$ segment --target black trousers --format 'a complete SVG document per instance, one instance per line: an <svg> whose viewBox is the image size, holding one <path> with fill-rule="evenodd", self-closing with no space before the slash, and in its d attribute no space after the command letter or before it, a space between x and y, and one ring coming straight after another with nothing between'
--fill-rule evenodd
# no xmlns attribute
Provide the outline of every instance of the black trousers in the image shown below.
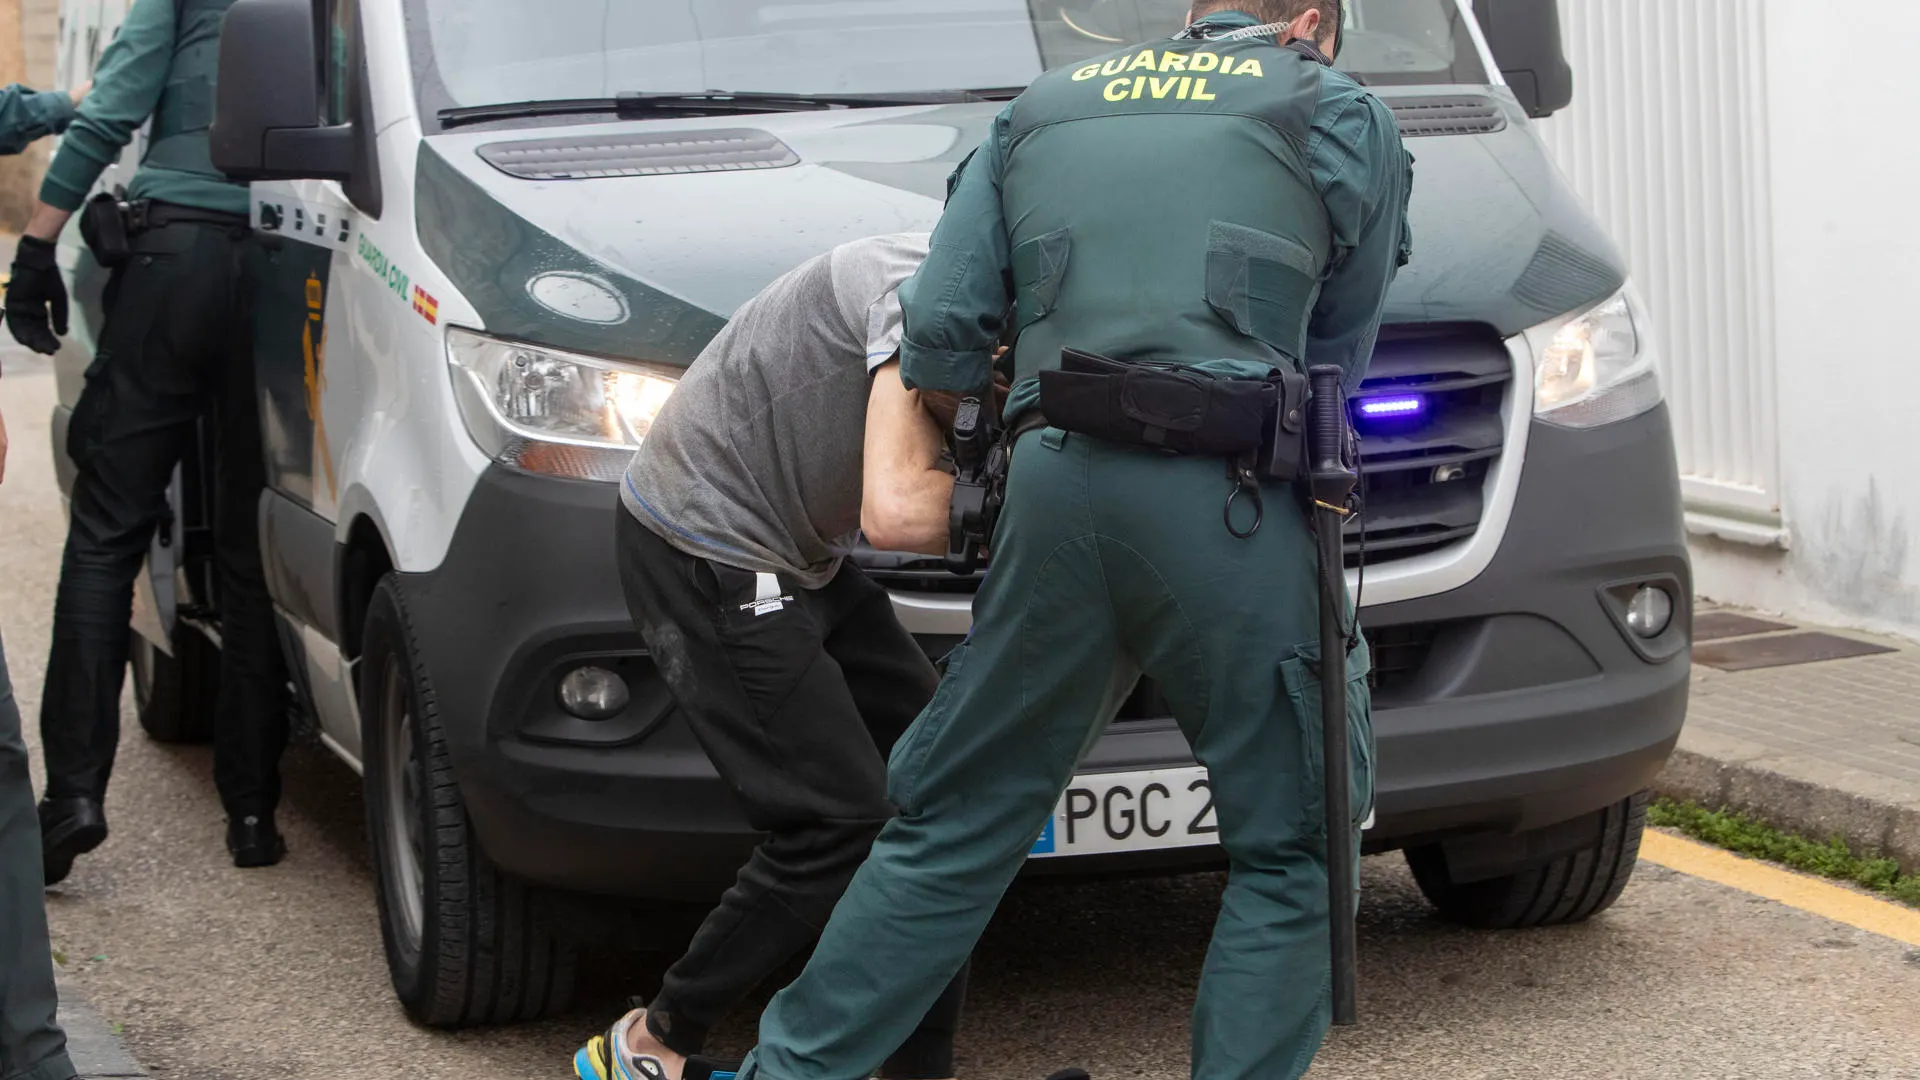
<svg viewBox="0 0 1920 1080"><path fill-rule="evenodd" d="M41 841L19 714L6 668L4 648L0 646L0 1078L7 1080L68 1080L75 1075L56 1016L57 1001L43 893Z"/></svg>
<svg viewBox="0 0 1920 1080"><path fill-rule="evenodd" d="M118 743L120 694L127 661L132 592L163 508L167 485L202 415L217 420L215 522L218 599L222 642L221 687L214 720L216 782L228 814L271 814L279 799L278 763L286 740L285 668L262 569L257 512L265 481L244 263L251 242L244 229L186 222L147 230L132 239L133 255L108 281L103 331L68 433L68 451L78 468L56 602L53 637L40 718L50 796L104 798Z"/></svg>
<svg viewBox="0 0 1920 1080"><path fill-rule="evenodd" d="M756 604L763 591L758 575L688 555L667 544L624 511L615 515L619 565L628 605L683 714L722 778L735 791L753 828L768 834L696 935L687 952L665 975L662 991L648 1009L649 1029L664 1044L682 1054L699 1053L711 1028L774 970L813 944L881 828L896 812L887 795L887 754L930 698L938 681L932 664L895 617L887 593L849 562L822 589L804 590L779 580L773 601ZM964 966L916 1031L883 1068L883 1075L904 1079L951 1077L953 1038L964 996L967 971Z"/></svg>

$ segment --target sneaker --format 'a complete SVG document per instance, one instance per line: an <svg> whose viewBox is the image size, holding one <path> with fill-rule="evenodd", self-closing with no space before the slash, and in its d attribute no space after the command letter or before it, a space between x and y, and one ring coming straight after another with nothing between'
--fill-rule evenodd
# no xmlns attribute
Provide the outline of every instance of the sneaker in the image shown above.
<svg viewBox="0 0 1920 1080"><path fill-rule="evenodd" d="M641 1020L645 1011L636 1009L628 1013L613 1025L605 1035L595 1035L575 1055L573 1065L577 1080L669 1080L662 1061L651 1055L626 1052L626 1034L632 1024Z"/></svg>

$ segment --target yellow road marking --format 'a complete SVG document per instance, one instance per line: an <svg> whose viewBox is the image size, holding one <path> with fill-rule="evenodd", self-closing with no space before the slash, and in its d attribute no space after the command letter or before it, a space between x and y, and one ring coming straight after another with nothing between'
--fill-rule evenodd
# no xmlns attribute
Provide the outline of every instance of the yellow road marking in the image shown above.
<svg viewBox="0 0 1920 1080"><path fill-rule="evenodd" d="M1825 918L1915 946L1920 946L1920 910L1868 896L1850 889L1680 837L1651 830L1644 834L1640 854L1643 859L1679 872L1769 899Z"/></svg>

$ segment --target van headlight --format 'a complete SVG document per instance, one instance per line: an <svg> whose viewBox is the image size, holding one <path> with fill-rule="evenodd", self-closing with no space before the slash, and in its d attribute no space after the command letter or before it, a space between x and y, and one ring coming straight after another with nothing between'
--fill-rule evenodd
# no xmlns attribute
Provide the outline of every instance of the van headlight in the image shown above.
<svg viewBox="0 0 1920 1080"><path fill-rule="evenodd" d="M1657 369L1657 355L1650 329L1630 288L1623 290L1590 310L1531 328L1525 334L1535 361L1535 416L1565 427L1591 428L1635 417L1659 404L1663 396Z"/></svg>
<svg viewBox="0 0 1920 1080"><path fill-rule="evenodd" d="M447 332L447 352L457 400L466 427L480 448L495 460L525 471L579 479L618 481L676 385L679 369L650 367L500 339L469 330L450 328Z"/></svg>

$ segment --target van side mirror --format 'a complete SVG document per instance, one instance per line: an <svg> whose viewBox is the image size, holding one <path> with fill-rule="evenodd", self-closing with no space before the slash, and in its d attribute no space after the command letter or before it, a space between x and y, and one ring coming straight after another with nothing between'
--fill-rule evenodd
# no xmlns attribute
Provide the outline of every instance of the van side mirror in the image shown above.
<svg viewBox="0 0 1920 1080"><path fill-rule="evenodd" d="M353 157L352 125L322 126L320 108L320 87L313 7L310 0L236 0L226 15L221 33L215 118L209 133L211 158L215 166L237 180L327 179L345 181L352 175Z"/></svg>
<svg viewBox="0 0 1920 1080"><path fill-rule="evenodd" d="M1544 118L1568 106L1573 98L1573 74L1565 58L1558 6L1555 0L1474 0L1473 9L1496 61L1515 96L1531 117Z"/></svg>
<svg viewBox="0 0 1920 1080"><path fill-rule="evenodd" d="M221 33L215 118L208 134L213 165L234 179L243 181L309 179L340 181L350 202L376 220L381 214L382 197L364 54L361 47L357 5L344 44L346 124L324 123L321 54L317 46L317 12L313 0L235 0L225 16Z"/></svg>

